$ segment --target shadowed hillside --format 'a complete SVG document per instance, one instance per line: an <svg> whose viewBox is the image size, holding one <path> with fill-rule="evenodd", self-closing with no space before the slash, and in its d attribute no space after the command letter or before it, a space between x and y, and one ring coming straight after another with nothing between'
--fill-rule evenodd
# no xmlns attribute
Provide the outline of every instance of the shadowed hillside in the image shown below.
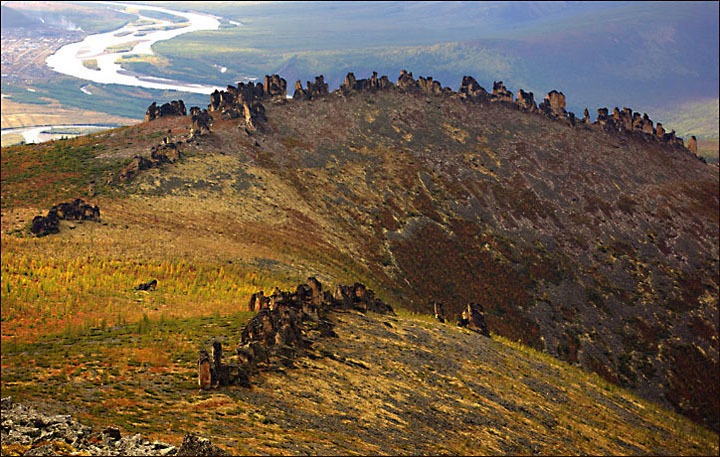
<svg viewBox="0 0 720 457"><path fill-rule="evenodd" d="M93 179L95 199L109 225L83 226L82 233L61 228L58 240L3 237L3 251L22 253L22 245L32 245L39 256L61 243L105 242L98 255L160 259L186 256L214 266L232 262L233 268L253 268L287 276L315 274L333 282L365 281L388 301L415 311L430 312L432 302L440 300L453 315L470 302L483 304L490 330L593 372L644 397L671 405L678 411L717 430L718 422L718 193L718 169L699 160L685 149L644 136L550 118L537 112L523 112L514 104L483 98L469 101L445 92L436 95L394 87L376 92L333 93L290 102L282 96L263 102L265 121L257 110L233 120L215 110L208 134L188 136L191 120L186 116L169 117L72 141L3 150L3 232L22 227L29 214L37 214L59 195L78 196ZM138 169L133 179L121 180L121 169L136 154L158 144L169 128L178 155ZM70 181L48 168L41 177L21 164L30 158L67 165ZM31 180L58 183L57 192L45 193L44 186L27 188ZM234 303L212 305L222 312L244 305L237 294ZM80 157L83 170L58 158L60 147L64 157Z"/></svg>

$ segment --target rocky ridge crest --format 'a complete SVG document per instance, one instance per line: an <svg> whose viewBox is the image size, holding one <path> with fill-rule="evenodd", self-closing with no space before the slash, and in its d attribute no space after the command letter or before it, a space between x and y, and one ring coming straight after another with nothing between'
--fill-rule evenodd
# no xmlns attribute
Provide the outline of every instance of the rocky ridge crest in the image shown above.
<svg viewBox="0 0 720 457"><path fill-rule="evenodd" d="M368 79L356 79L354 73L348 73L343 83L337 90L330 92L323 75L317 76L314 82L307 81L305 88L297 80L292 100L308 100L329 95L346 96L360 92L374 92L382 90L396 90L409 93L421 93L429 96L456 97L469 102L487 102L502 103L525 112L541 115L577 128L592 128L615 133L637 135L649 141L654 140L673 148L687 152L702 160L697 154L696 138L692 136L686 148L682 138L677 137L674 130L668 133L660 123L655 125L646 113L641 114L625 107L621 110L615 107L611 115L607 108L598 108L595 122L590 120L587 107L581 120L572 112L567 112L565 94L556 90L550 91L539 105L535 102L534 94L520 89L515 97L502 81L493 81L493 90L489 93L471 76L464 76L459 90L455 92L430 76L415 79L412 73L402 70L395 85L385 75L378 78L377 71ZM226 119L243 118L248 134L258 129L266 119L263 101L283 101L287 99L287 82L278 75L265 75L265 83L238 83L237 87L228 85L226 90L212 92L207 110L200 111L197 107L190 108L193 135L209 133L213 115ZM149 107L146 116L146 122L165 115L185 115L184 103L180 100L157 107L155 102ZM132 168L143 169L141 164L134 164Z"/></svg>

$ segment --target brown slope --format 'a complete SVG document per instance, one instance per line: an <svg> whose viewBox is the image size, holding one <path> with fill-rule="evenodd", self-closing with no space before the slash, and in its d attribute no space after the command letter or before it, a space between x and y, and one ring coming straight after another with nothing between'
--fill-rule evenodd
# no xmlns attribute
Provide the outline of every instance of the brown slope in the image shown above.
<svg viewBox="0 0 720 457"><path fill-rule="evenodd" d="M238 167L224 179L216 170L211 181L236 183L214 197L237 199L239 212L252 210L255 225L272 245L295 244L294 255L311 259L320 251L327 259L344 255L343 264L417 309L429 311L432 300L442 301L454 312L470 301L482 303L488 312L490 329L602 374L607 380L636 389L648 398L663 399L696 420L717 428L718 323L718 171L688 154L644 138L569 126L497 103L469 103L452 98L385 92L375 94L335 95L304 102L280 102L266 105L268 123L249 137L235 120L217 121L211 134L194 147L197 153L222 153ZM155 182L175 179L163 171L154 171ZM212 169L213 159L194 157L194 161ZM186 163L181 174L197 168ZM152 193L165 193L161 184Z"/></svg>
<svg viewBox="0 0 720 457"><path fill-rule="evenodd" d="M237 120L216 120L212 133L183 148L183 161L145 171L125 189L141 197L132 199L133 215L111 200L100 202L103 214L129 219L159 246L171 246L174 233L193 231L207 235L190 248L197 257L260 256L291 268L320 273L336 283L362 279L389 301L429 312L432 300L440 300L453 312L472 301L484 304L492 331L519 340L595 372L613 382L635 389L646 397L667 402L694 419L718 429L718 326L718 171L684 152L639 136L619 135L567 125L499 103L467 103L458 99L391 92L335 95L307 101L266 103L268 122L250 136ZM173 118L144 123L94 140L113 157L134 154L127 146L145 148L170 127L175 133L187 127L188 118ZM4 149L3 203L17 186L6 185Z"/></svg>

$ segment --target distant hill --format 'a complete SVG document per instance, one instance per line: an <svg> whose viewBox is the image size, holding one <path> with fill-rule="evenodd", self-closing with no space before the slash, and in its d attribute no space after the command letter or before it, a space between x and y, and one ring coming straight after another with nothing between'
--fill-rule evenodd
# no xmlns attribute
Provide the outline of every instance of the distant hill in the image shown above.
<svg viewBox="0 0 720 457"><path fill-rule="evenodd" d="M694 135L700 139L718 139L720 126L720 99L716 98L689 102L670 108L654 110L656 113L656 119L665 125L672 126L680 136L687 137Z"/></svg>
<svg viewBox="0 0 720 457"><path fill-rule="evenodd" d="M23 28L36 27L42 25L42 22L37 19L30 17L15 9L2 5L0 8L0 21L2 28Z"/></svg>
<svg viewBox="0 0 720 457"><path fill-rule="evenodd" d="M403 68L417 75L428 75L457 90L463 75L473 74L486 89L495 80L502 80L515 93L519 88L541 94L557 88L566 94L569 110L579 113L587 106L594 116L596 108L624 106L643 111L650 107L670 108L691 99L718 98L719 37L718 2L518 2L375 2L271 4L191 3L176 5L168 1L168 7L200 9L242 22L242 26L186 35L154 45L155 52L169 59L153 69L128 63L128 68L141 68L160 77L172 71L213 82L274 73L283 74L290 83L323 74L332 88L338 87L347 71L363 72L375 70L382 74L398 74ZM228 71L221 75L210 64L222 64ZM308 34L307 23L314 25Z"/></svg>

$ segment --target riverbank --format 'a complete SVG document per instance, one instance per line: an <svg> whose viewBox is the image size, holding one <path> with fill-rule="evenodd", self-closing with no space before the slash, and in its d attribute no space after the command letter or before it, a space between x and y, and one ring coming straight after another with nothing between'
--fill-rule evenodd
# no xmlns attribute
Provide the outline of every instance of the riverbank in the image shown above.
<svg viewBox="0 0 720 457"><path fill-rule="evenodd" d="M119 127L119 125L93 124L64 124L62 125L52 125L3 129L1 132L3 139L3 146L7 146L13 144L17 144L21 141L14 141L6 143L5 138L10 135L17 137L21 137L23 142L28 143L39 143L56 139L73 137L86 134ZM63 129L67 131L57 131Z"/></svg>
<svg viewBox="0 0 720 457"><path fill-rule="evenodd" d="M47 58L46 63L53 70L62 74L98 83L127 85L151 89L170 90L203 94L209 94L220 87L170 80L160 80L124 70L117 61L121 57L133 55L153 55L151 47L156 42L171 39L186 33L208 30L218 30L220 23L219 19L212 15L189 12L176 11L161 7L142 5L131 5L120 3L103 2L103 3L123 8L125 12L138 15L136 21L111 32L89 35L79 42L66 45ZM175 24L169 21L143 15L141 11L152 11L179 17L185 21L181 24ZM87 67L85 61L93 61L92 69Z"/></svg>

